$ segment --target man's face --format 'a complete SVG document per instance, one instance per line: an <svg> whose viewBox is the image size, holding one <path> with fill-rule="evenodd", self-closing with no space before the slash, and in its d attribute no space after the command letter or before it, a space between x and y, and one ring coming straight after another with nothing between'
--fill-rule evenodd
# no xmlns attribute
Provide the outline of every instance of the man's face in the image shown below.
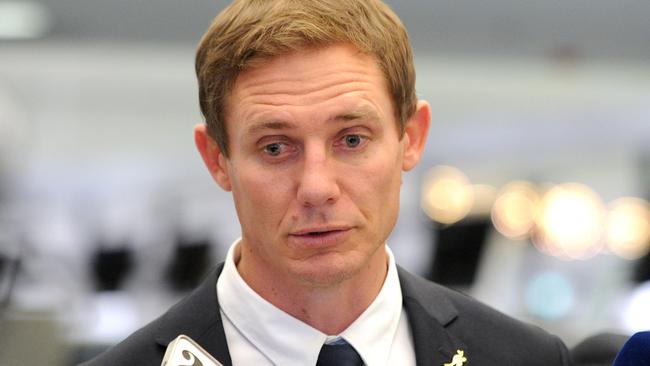
<svg viewBox="0 0 650 366"><path fill-rule="evenodd" d="M415 114L426 117L427 123L409 122L405 137L400 139L394 109L382 74L374 59L345 44L297 52L273 58L241 73L228 100L226 119L230 150L228 159L218 152L215 143L210 141L207 155L202 149L203 157L214 162L210 169L219 185L232 192L242 231L240 271L277 280L292 281L319 286L328 286L341 282L370 267L385 266L386 256L383 246L397 219L402 170L412 169L419 157L424 138L413 133L425 134L428 123L428 106Z"/></svg>

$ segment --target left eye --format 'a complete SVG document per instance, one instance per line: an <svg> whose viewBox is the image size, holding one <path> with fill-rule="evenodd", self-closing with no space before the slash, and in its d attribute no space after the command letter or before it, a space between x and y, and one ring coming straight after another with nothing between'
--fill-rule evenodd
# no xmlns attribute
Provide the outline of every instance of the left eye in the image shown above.
<svg viewBox="0 0 650 366"><path fill-rule="evenodd" d="M360 145L363 139L363 137L359 135L346 135L343 139L346 146L352 148L356 147Z"/></svg>

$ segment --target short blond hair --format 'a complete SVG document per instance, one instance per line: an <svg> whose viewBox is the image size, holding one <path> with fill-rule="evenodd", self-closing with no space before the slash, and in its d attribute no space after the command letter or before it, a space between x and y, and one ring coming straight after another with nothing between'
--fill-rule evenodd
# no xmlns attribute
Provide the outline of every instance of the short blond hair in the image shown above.
<svg viewBox="0 0 650 366"><path fill-rule="evenodd" d="M198 79L200 107L206 121L209 134L217 143L222 152L228 157L228 139L225 121L227 97L232 90L238 75L254 62L312 47L322 47L342 43L350 43L362 52L375 58L386 79L389 93L394 104L399 131L403 134L405 124L415 111L417 100L415 93L415 75L412 52L405 27L394 12L380 0L237 0L217 15L199 43L196 56L196 71Z"/></svg>

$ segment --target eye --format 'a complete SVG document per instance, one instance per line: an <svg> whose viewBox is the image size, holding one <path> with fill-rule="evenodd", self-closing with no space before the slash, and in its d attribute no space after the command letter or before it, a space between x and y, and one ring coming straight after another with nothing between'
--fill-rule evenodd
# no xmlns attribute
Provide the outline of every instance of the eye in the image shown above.
<svg viewBox="0 0 650 366"><path fill-rule="evenodd" d="M264 152L271 156L277 156L281 154L283 149L283 144L281 143L270 143L272 144L265 145L263 148Z"/></svg>
<svg viewBox="0 0 650 366"><path fill-rule="evenodd" d="M353 148L358 146L361 144L362 140L362 136L358 135L347 135L344 137L344 141L347 147Z"/></svg>

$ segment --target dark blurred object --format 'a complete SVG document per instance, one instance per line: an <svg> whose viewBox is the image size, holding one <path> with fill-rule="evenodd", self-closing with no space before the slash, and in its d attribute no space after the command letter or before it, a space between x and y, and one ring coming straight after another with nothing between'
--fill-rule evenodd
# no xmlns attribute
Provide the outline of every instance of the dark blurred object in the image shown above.
<svg viewBox="0 0 650 366"><path fill-rule="evenodd" d="M601 333L589 337L584 340L571 349L571 356L575 366L610 366L614 360L618 352L629 338L628 336L614 333Z"/></svg>
<svg viewBox="0 0 650 366"><path fill-rule="evenodd" d="M70 355L68 365L78 365L84 362L92 359L97 356L111 347L111 345L101 344L86 344L82 345L78 345L72 348Z"/></svg>
<svg viewBox="0 0 650 366"><path fill-rule="evenodd" d="M635 271L633 280L637 283L642 283L650 280L650 253L637 260Z"/></svg>
<svg viewBox="0 0 650 366"><path fill-rule="evenodd" d="M433 226L437 239L437 244L434 253L432 269L428 278L438 283L453 286L469 286L474 282L479 261L483 251L486 235L490 227L490 222L488 218L478 218L474 219L467 219L451 225L440 227Z"/></svg>
<svg viewBox="0 0 650 366"><path fill-rule="evenodd" d="M650 253L649 253L637 260L633 277L633 281L640 283L650 281ZM646 187L645 197L646 201L650 201L650 149L640 160L640 182L642 187Z"/></svg>
<svg viewBox="0 0 650 366"><path fill-rule="evenodd" d="M209 240L204 239L194 240L188 240L180 239L176 246L175 251L168 270L168 279L173 289L179 291L185 291L193 289L207 272L212 262L211 253L211 246Z"/></svg>
<svg viewBox="0 0 650 366"><path fill-rule="evenodd" d="M12 293L20 267L20 258L11 258L0 253L0 310L1 310L7 307L10 301Z"/></svg>
<svg viewBox="0 0 650 366"><path fill-rule="evenodd" d="M616 357L613 366L650 366L650 331L640 332L633 335L624 345Z"/></svg>
<svg viewBox="0 0 650 366"><path fill-rule="evenodd" d="M94 256L92 263L96 287L98 291L114 291L121 288L125 279L132 271L133 263L133 255L132 250L121 246L108 248L104 247L99 248Z"/></svg>

